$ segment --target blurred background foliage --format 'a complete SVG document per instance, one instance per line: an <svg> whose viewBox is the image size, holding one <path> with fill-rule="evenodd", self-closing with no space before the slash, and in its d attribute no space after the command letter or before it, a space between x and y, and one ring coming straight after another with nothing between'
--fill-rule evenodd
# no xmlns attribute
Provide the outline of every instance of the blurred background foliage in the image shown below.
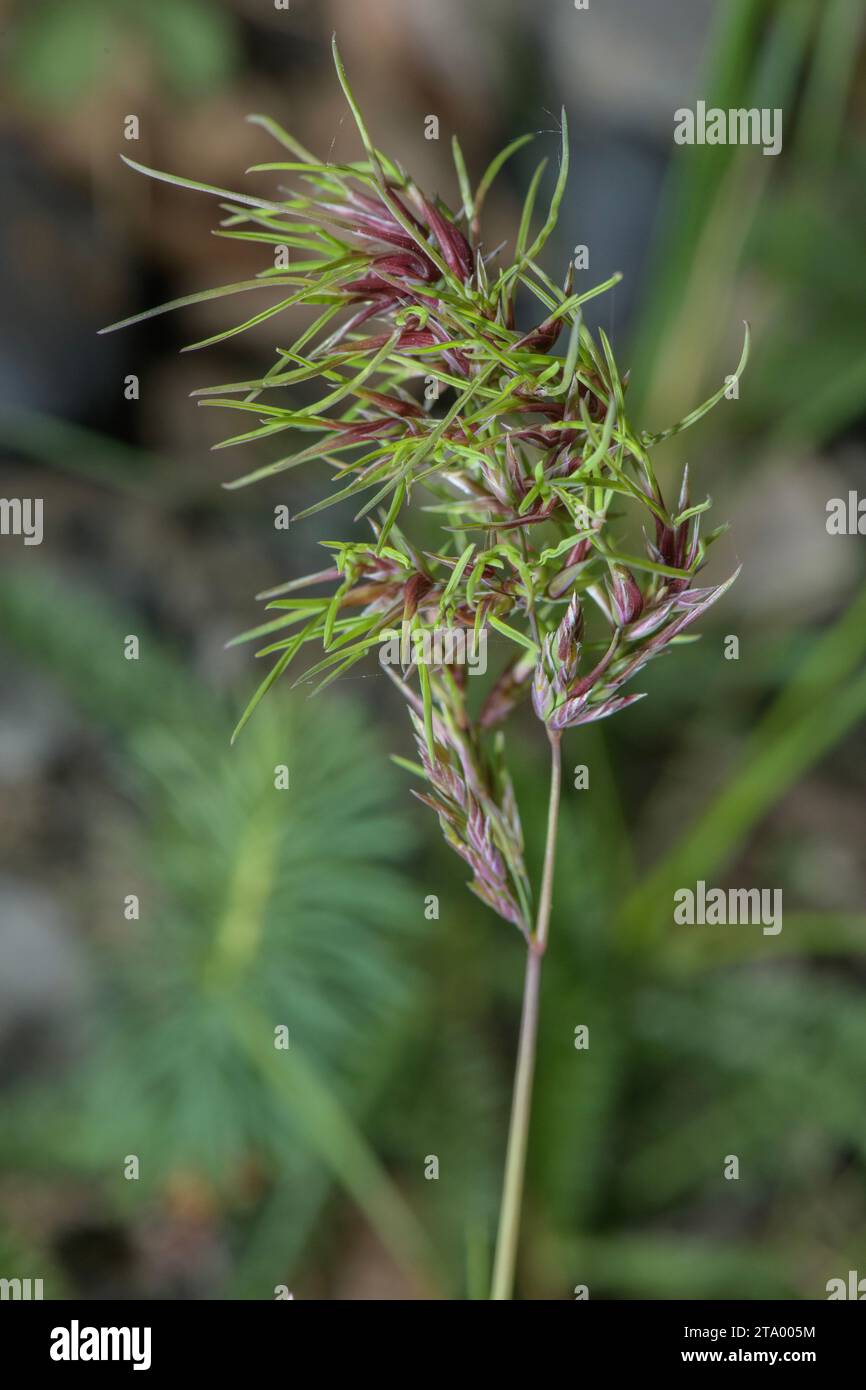
<svg viewBox="0 0 866 1390"><path fill-rule="evenodd" d="M739 557L745 572L701 640L647 672L648 699L618 720L568 737L565 764L590 767L590 789L566 794L551 950L547 959L520 1294L565 1299L580 1282L604 1298L823 1297L826 1281L861 1265L866 1223L866 986L863 833L866 601L862 538L826 535L826 500L863 486L865 390L864 11L860 0L612 0L584 11L512 0L294 0L286 11L265 0L6 0L0 157L5 178L0 406L3 495L45 497L45 544L0 540L0 962L0 1274L46 1278L46 1295L268 1298L284 1283L300 1298L485 1297L502 1159L522 966L521 942L480 909L386 753L408 751L405 714L372 670L313 701L279 688L232 750L227 737L255 679L248 656L223 644L250 623L254 592L317 566L318 522L275 533L273 506L300 510L322 492L314 468L230 497L220 489L239 459L209 453L220 423L187 400L195 386L253 376L272 351L268 333L233 339L199 360L177 348L228 322L219 302L102 340L95 329L126 312L260 269L247 247L209 235L214 206L136 178L119 163L125 116L139 115L138 160L231 188L263 149L245 114L265 110L326 156L355 153L327 53L334 28L372 130L426 187L452 198L448 137L456 130L474 170L527 127L548 143L562 101L577 131L573 180L548 270L555 276L577 243L590 247L589 285L622 268L625 283L593 306L625 363L642 424L662 428L703 398L736 363L743 317L752 322L754 353L739 396L663 449L663 483L686 461L733 529L712 560L718 574ZM697 881L783 887L784 930L674 928L670 894ZM710 105L784 107L784 151L673 145L673 111L701 97ZM531 718L509 740L524 821L538 861L547 765ZM488 202L488 243L511 236L534 152L522 150ZM740 1156L740 1181L723 1180L725 1155ZM441 140L424 141L426 114L440 116ZM141 639L140 661L122 659L128 633ZM740 660L723 659L725 635L740 637ZM141 898L140 920L123 917L128 893ZM123 1178L128 1154L140 1157L140 1181ZM426 1156L439 1156L439 1181L424 1180ZM127 374L140 377L140 399L124 399ZM273 1048L275 1026L289 1028L290 1049ZM290 768L289 789L273 790L278 765ZM589 1051L573 1047L579 1024L590 1028ZM440 898L439 920L424 918L429 893Z"/></svg>

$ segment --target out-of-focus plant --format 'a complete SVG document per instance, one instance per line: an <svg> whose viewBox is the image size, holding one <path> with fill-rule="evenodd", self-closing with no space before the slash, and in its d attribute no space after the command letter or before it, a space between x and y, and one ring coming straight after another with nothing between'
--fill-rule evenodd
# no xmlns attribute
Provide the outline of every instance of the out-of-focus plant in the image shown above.
<svg viewBox="0 0 866 1390"><path fill-rule="evenodd" d="M9 26L7 55L8 77L14 90L28 100L53 105L76 100L111 75L117 50L134 38L145 48L165 88L180 96L200 95L227 82L238 62L239 52L232 15L220 6L207 5L204 0L151 0L144 6L133 0L41 0L41 4L16 6Z"/></svg>
<svg viewBox="0 0 866 1390"><path fill-rule="evenodd" d="M364 766L381 752L362 712L346 702L275 701L239 747L230 750L223 736L228 707L136 618L143 658L136 664L118 660L130 617L95 594L64 584L47 572L4 575L0 628L5 649L33 660L102 736L102 746L130 815L121 815L100 857L106 866L80 911L96 923L87 943L94 980L83 1056L71 1071L8 1099L2 1157L41 1172L48 1153L61 1173L103 1179L108 1200L128 1214L138 1201L157 1205L191 1184L213 1213L244 1214L243 1230L234 1233L234 1295L260 1298L299 1261L334 1183L347 1191L409 1277L423 1278L432 1261L425 1236L358 1128L377 1104L389 1057L400 1050L420 998L407 950L420 936L410 886L398 866L413 842L406 819L394 810L395 772L373 781ZM115 930L123 881L137 889L142 917ZM123 1181L118 1155L139 1155L140 1182ZM289 768L291 795L275 791L275 766ZM278 1048L275 1027L289 1029Z"/></svg>
<svg viewBox="0 0 866 1390"><path fill-rule="evenodd" d="M676 504L668 507L649 457L654 446L698 421L726 393L729 383L675 426L660 433L639 432L627 418L624 379L603 330L598 345L582 321L582 304L618 279L576 295L569 271L561 289L536 260L556 224L568 174L567 125L563 111L560 166L551 204L539 231L531 231L543 163L530 184L510 264L501 266L482 241L480 218L487 190L518 141L497 156L473 192L457 140L452 147L462 203L458 214L423 193L405 171L373 145L334 45L336 68L363 143L366 158L347 164L323 163L267 118L255 117L295 158L255 169L295 173L303 187L277 200L236 194L126 162L150 176L217 194L226 203L222 234L307 254L287 266L285 257L253 280L194 294L111 327L217 296L275 285L291 292L243 323L193 346L215 343L304 303L323 310L262 378L206 389L203 404L250 413L258 423L224 443L241 445L293 429L318 435L313 445L239 478L238 487L317 458L332 467L339 487L295 520L345 499L368 495L356 518L369 517L374 537L368 542L327 541L334 564L268 592L277 616L244 636L270 639L258 654L278 657L238 724L237 734L268 689L309 642L326 652L301 678L324 688L375 649L410 707L420 762L406 765L426 784L420 798L436 812L446 841L470 865L472 892L524 935L528 952L492 1298L512 1296L535 1059L541 965L548 941L561 780L562 732L609 717L642 697L624 689L652 658L667 651L734 580L702 590L693 583L720 528L702 540L699 527L710 500L692 504L685 472ZM523 836L499 725L529 695L550 743L551 775L543 874L535 905L523 857ZM471 707L466 664L492 631L506 637L514 652L478 710ZM416 546L401 523L424 484L443 523L437 550ZM653 528L642 555L623 550L621 506L628 503ZM272 403L273 393L315 379L325 383L325 395L302 409ZM528 333L515 327L521 288L538 300L544 316ZM299 590L331 584L337 588L322 598L301 596ZM436 416L431 407L444 390L451 398ZM561 335L567 336L564 357L552 352ZM748 333L736 377L746 365Z"/></svg>
<svg viewBox="0 0 866 1390"><path fill-rule="evenodd" d="M859 323L863 305L863 137L855 96L866 33L866 13L859 1L739 0L719 8L697 91L720 108L783 108L786 142L782 159L754 159L744 146L691 147L671 160L644 302L631 354L636 395L650 416L667 411L719 371L719 342L704 326L726 312L748 278L749 293L760 302L762 350L750 366L749 387L735 409L714 417L717 428L738 435L731 459L737 478L787 451L814 448L840 434L862 409L866 363Z"/></svg>
<svg viewBox="0 0 866 1390"><path fill-rule="evenodd" d="M447 1201L423 1181L411 1193L455 1287L462 1253L471 1259L470 1295L486 1292L484 1248L497 1155L496 1018L513 991L489 936L465 932L454 880L441 876L451 906L429 941L404 930L418 914L398 877L386 868L379 893L359 895L352 865L364 870L370 833L394 848L406 818L370 819L372 795L384 814L396 788L363 772L378 750L339 700L294 707L286 728L282 701L274 700L233 752L218 749L227 713L206 687L146 633L134 679L116 655L131 621L95 596L23 569L0 585L0 639L5 650L44 672L100 732L106 775L137 813L88 866L89 889L76 888L79 913L97 927L91 942L99 989L90 1011L95 1044L74 1074L6 1096L0 1167L62 1192L91 1179L103 1205L132 1227L177 1192L197 1191L232 1248L227 1296L259 1298L279 1277L314 1287L340 1206L327 1204L331 1176L347 1189L405 1268L423 1259L393 1188L358 1137L358 1124L405 1187L431 1132L448 1165ZM781 938L647 933L668 890L642 885L635 932L618 929L632 866L615 782L604 768L604 723L587 730L581 756L594 768L593 815L586 816L566 797L562 815L570 866L557 892L557 948L548 961L532 1144L533 1212L529 1251L535 1295L558 1297L579 1278L616 1297L815 1297L832 1269L854 1267L862 1222L864 1018L847 962L863 956L864 919L825 912L787 914ZM855 613L830 629L757 730L743 764L678 848L674 884L724 866L735 816L741 835L866 709L864 678L848 689L850 672L863 664L864 600ZM253 803L277 836L276 856L299 834L319 836L339 879L339 921L316 939L304 931L303 898L326 888L312 855L271 881L258 955L237 954L219 986L223 1001L208 1008L199 961L213 952L230 880L246 885L238 901L249 909L260 882L243 873ZM335 758L316 815L267 789L273 762L288 756L300 791L326 745ZM159 907L113 935L118 861L158 889ZM294 1024L299 1003L307 1020L286 1053L269 1055L232 1028L237 1016L259 1015L259 1043L276 1009ZM529 821L543 814L543 788L526 738L510 749L516 784ZM718 1227L718 1152L728 1150L732 1133L751 1159ZM335 987L352 1029L325 1060L320 1004L328 1011ZM560 1044L577 1017L605 1042L582 1055L577 1085L572 1050ZM134 1134L146 1157L140 1183L124 1183L115 1164ZM45 1271L47 1298L63 1288L47 1249L22 1264ZM400 963L399 941L429 952L430 970L409 972ZM15 1214L1 1247L17 1250L25 1222L7 1178ZM344 814L338 859L328 827Z"/></svg>

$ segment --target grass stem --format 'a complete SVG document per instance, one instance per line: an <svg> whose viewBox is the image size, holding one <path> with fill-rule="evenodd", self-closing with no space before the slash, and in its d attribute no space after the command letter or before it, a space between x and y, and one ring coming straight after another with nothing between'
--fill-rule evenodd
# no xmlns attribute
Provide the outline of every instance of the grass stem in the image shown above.
<svg viewBox="0 0 866 1390"><path fill-rule="evenodd" d="M538 1028L541 967L547 944L552 903L555 856L561 785L561 750L559 733L550 732L551 772L548 818L543 873L535 930L528 943L521 1019L500 1215L491 1292L491 1300L508 1300L512 1297L521 1212Z"/></svg>

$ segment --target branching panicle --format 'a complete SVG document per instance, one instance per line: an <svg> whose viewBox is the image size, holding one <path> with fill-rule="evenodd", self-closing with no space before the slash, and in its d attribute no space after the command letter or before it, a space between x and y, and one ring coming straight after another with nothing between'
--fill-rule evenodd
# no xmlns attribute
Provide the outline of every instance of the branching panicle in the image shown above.
<svg viewBox="0 0 866 1390"><path fill-rule="evenodd" d="M474 193L455 141L460 212L421 191L401 167L373 146L335 49L336 68L360 132L366 157L348 164L321 163L271 120L254 117L292 156L255 170L290 175L297 187L272 199L230 193L150 170L144 172L219 196L224 214L218 234L274 246L283 254L254 280L199 293L140 315L257 289L286 291L275 303L206 342L213 343L277 317L294 305L315 305L317 316L259 379L205 389L198 403L250 416L250 426L225 441L225 446L305 431L316 440L229 484L239 487L313 460L332 470L333 491L295 520L351 497L374 533L367 542L324 542L335 554L332 566L265 594L273 617L236 640L267 640L257 654L277 658L241 720L242 725L273 682L310 643L323 651L299 679L322 688L398 635L403 676L389 670L410 702L426 791L419 795L436 811L446 839L472 868L472 889L503 918L530 932L530 902L519 821L502 760L501 738L485 753L492 731L528 698L550 735L613 715L641 697L623 689L648 661L668 648L728 587L693 588L712 536L701 540L700 523L709 501L691 506L685 473L674 513L666 505L648 457L653 444L698 421L720 394L661 435L637 432L625 412L627 377L619 373L605 334L597 343L582 321L582 304L619 279L576 294L570 266L560 289L536 263L562 203L568 162L565 114L559 174L549 212L534 238L531 223L540 181L533 180L510 264L501 264L482 239L481 210L494 177L521 139L493 162ZM440 657L435 639L442 628L478 644L495 635L513 646L510 658L471 715L460 646ZM422 498L425 510L442 520L434 550L411 540L404 524ZM622 551L623 504L650 524L643 556ZM539 306L537 326L521 333L515 326L517 294L528 290ZM318 400L303 408L291 404L292 388L314 379L321 385Z"/></svg>
<svg viewBox="0 0 866 1390"><path fill-rule="evenodd" d="M697 589L694 581L716 532L700 537L707 501L691 505L686 471L674 512L670 512L649 461L652 447L695 423L724 395L732 380L672 428L655 434L635 430L625 408L627 386L603 330L596 341L582 321L582 305L620 278L576 294L570 266L560 289L536 260L557 222L568 174L567 127L563 111L560 168L546 219L532 232L543 163L531 182L509 264L482 241L481 213L489 188L506 159L530 137L515 141L493 161L473 192L457 140L453 144L461 211L427 195L372 142L334 45L337 73L360 134L365 157L349 164L322 163L270 119L253 116L294 158L256 168L290 175L297 188L270 199L238 194L145 169L151 176L218 196L224 213L219 235L275 246L274 264L254 279L185 297L140 316L252 290L280 291L278 299L239 324L192 346L203 347L274 319L296 305L316 306L313 320L260 379L206 388L198 403L250 416L248 425L218 448L305 432L315 440L226 485L237 488L315 460L333 472L332 493L295 517L296 521L351 498L372 529L372 539L324 542L333 564L263 594L272 617L235 640L266 641L256 654L277 659L240 718L236 736L270 687L309 643L323 652L298 679L322 689L375 650L409 707L420 761L406 764L425 784L418 797L436 813L446 841L471 869L470 889L496 913L521 931L527 946L522 1018L491 1297L509 1298L513 1287L538 1022L540 969L550 926L561 780L561 733L620 712L642 696L625 688L650 659L665 652L732 584ZM516 802L504 759L501 725L527 699L545 728L551 760L547 837L537 905L533 907ZM510 645L509 658L477 703L467 674L486 672L486 639L495 635ZM432 548L411 536L405 522L421 509L442 521ZM644 522L644 554L625 550L623 507ZM536 326L518 331L516 301L522 291L538 304ZM318 399L303 408L292 404L292 388L315 380ZM748 352L748 330L736 378Z"/></svg>

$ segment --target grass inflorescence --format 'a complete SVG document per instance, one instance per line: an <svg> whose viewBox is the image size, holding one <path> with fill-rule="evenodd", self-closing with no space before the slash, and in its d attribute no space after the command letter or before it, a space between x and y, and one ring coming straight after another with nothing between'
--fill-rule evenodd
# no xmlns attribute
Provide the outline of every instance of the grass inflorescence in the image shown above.
<svg viewBox="0 0 866 1390"><path fill-rule="evenodd" d="M669 649L733 581L702 589L694 581L719 530L700 534L710 500L691 501L687 469L673 505L663 494L650 459L655 446L698 421L726 392L731 382L672 428L656 433L638 430L627 417L627 386L603 329L594 337L583 320L583 306L620 277L576 293L570 265L560 285L538 261L557 222L568 178L568 132L563 111L558 173L548 209L536 209L545 160L531 180L510 257L487 248L482 232L483 203L504 162L531 137L512 142L490 165L473 191L457 139L452 145L459 202L456 210L423 192L404 169L373 144L334 45L336 69L363 143L363 157L348 163L322 162L268 117L253 116L289 156L247 171L291 177L294 188L271 199L235 193L127 163L153 177L218 196L224 214L218 234L288 251L253 279L186 296L111 327L210 299L263 289L282 292L273 304L191 348L210 346L278 317L293 306L314 306L313 319L260 378L208 387L197 394L202 405L240 414L240 427L220 447L308 434L313 439L226 486L242 487L313 461L331 471L331 490L293 521L351 499L369 531L367 538L324 541L330 563L315 573L287 581L263 595L270 616L238 639L260 642L258 655L274 662L242 715L237 734L267 691L296 658L319 649L299 678L324 689L398 632L411 643L400 670L384 667L408 701L419 761L402 763L424 781L420 798L436 812L446 840L470 867L472 891L527 938L530 961L521 1045L495 1289L497 1298L510 1294L537 1013L537 966L548 936L559 781L559 742L563 731L616 714L641 697L628 684L650 659ZM545 727L553 754L551 813L544 878L536 908L524 862L521 824L504 756L501 725L527 699ZM510 645L510 655L478 705L468 700L466 664L418 659L423 637L444 628L480 640L493 633ZM413 536L412 516L421 512L439 523L432 547ZM537 304L536 324L526 332L517 326L519 295ZM321 395L309 405L292 405L292 389L315 380ZM644 543L628 546L623 536L635 530L628 514L644 523ZM735 377L745 368L749 329Z"/></svg>

